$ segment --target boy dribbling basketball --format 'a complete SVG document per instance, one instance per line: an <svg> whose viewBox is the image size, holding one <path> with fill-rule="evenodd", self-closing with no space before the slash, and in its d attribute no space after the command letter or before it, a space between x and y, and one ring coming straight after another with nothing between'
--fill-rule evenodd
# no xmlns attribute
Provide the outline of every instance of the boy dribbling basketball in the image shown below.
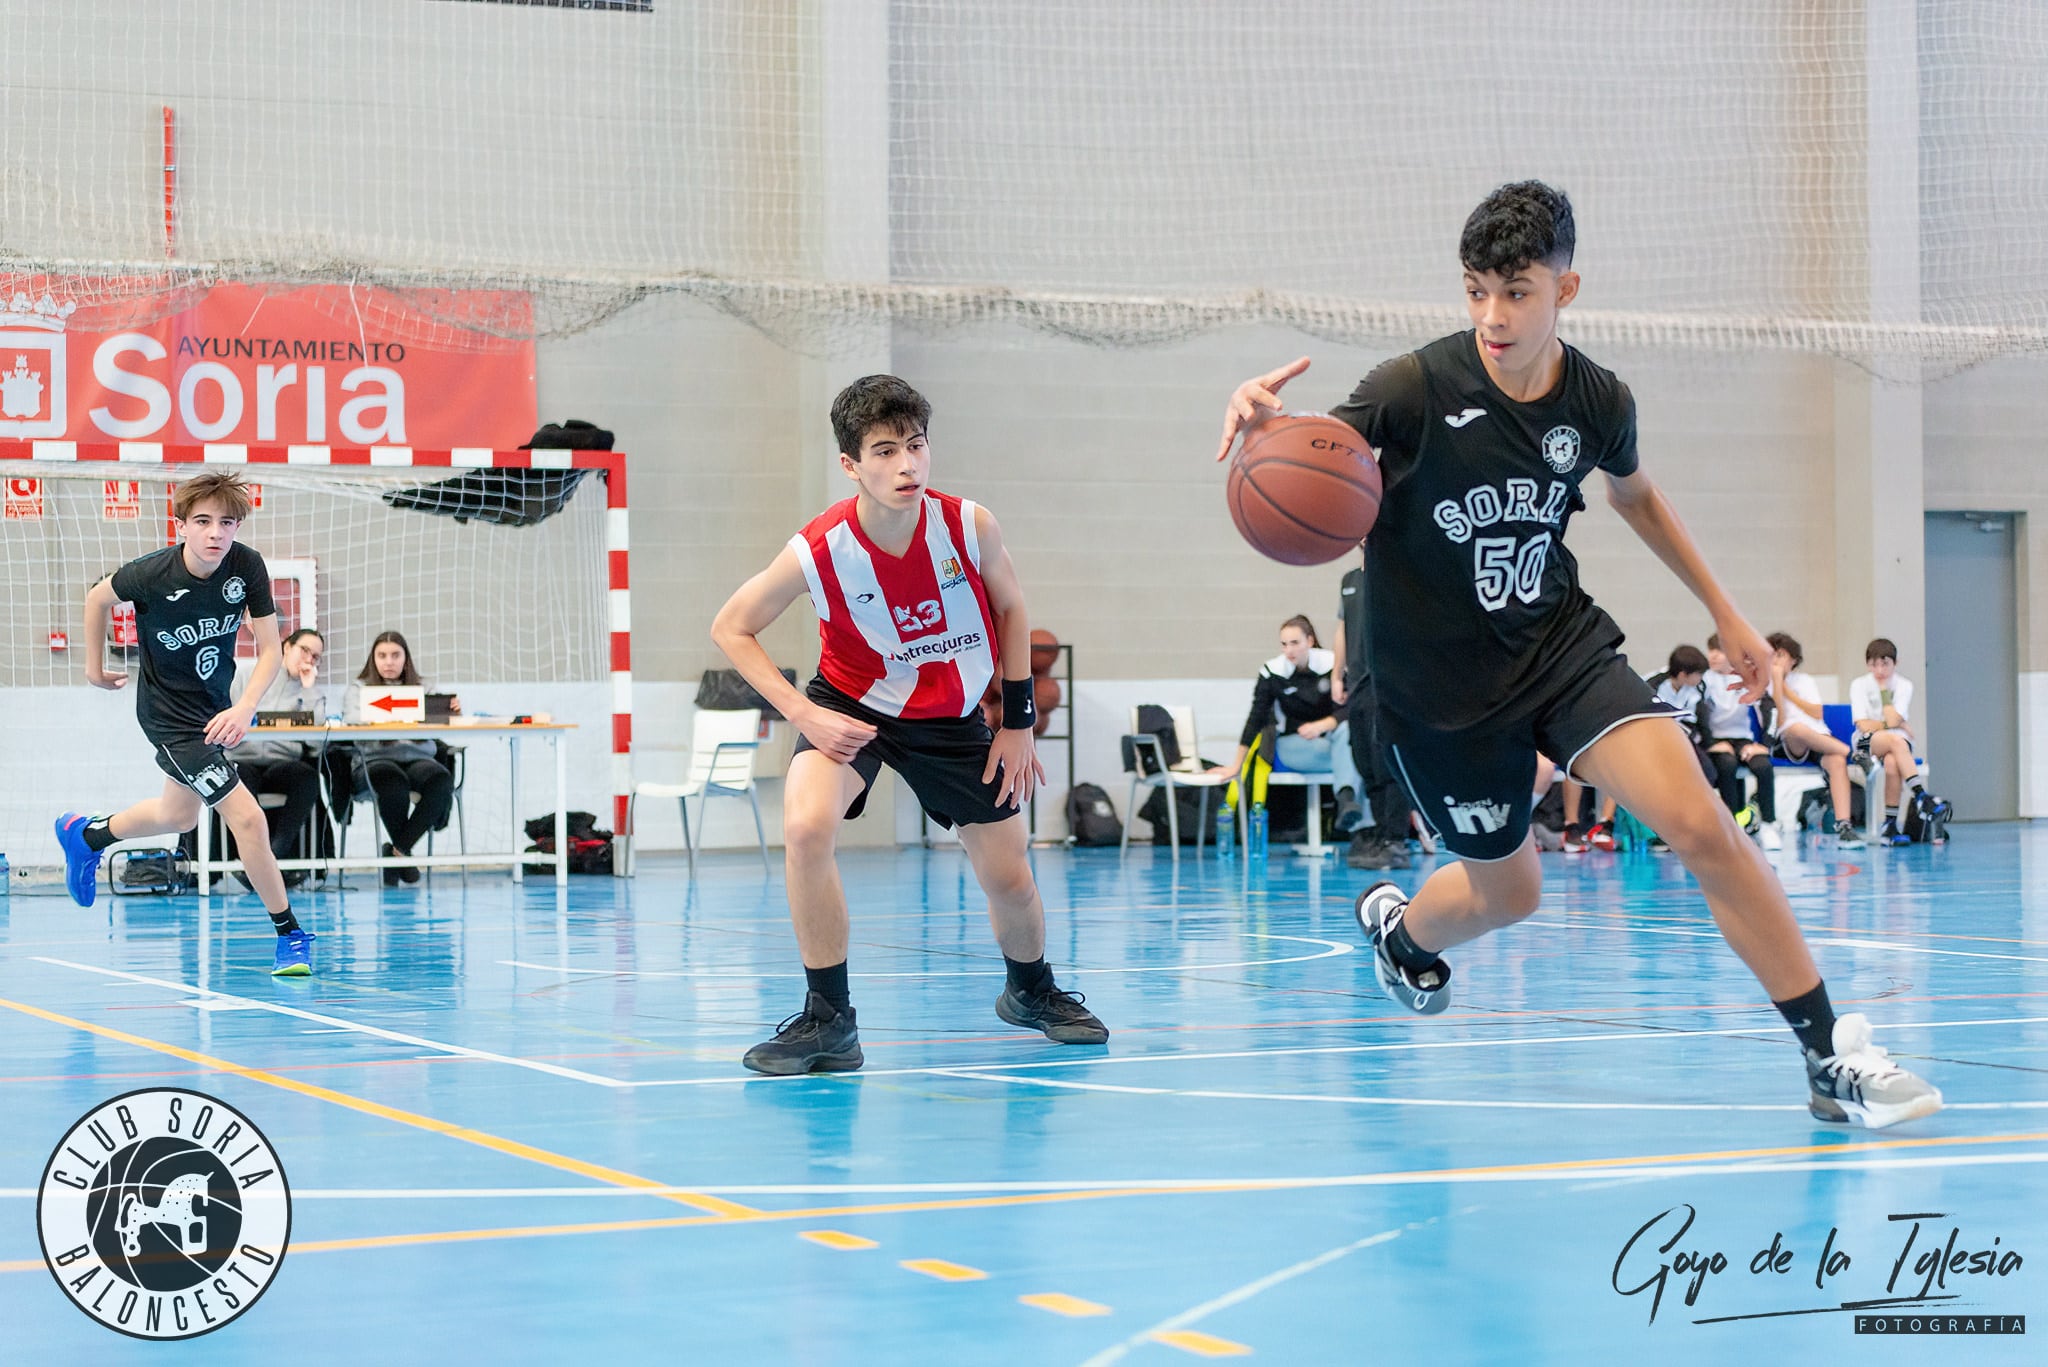
<svg viewBox="0 0 2048 1367"><path fill-rule="evenodd" d="M1608 499L1634 532L1707 608L1750 702L1763 694L1772 651L1723 591L1669 502L1638 466L1634 399L1621 381L1557 337L1558 314L1577 294L1573 212L1564 194L1533 180L1498 188L1468 218L1459 246L1471 329L1381 364L1335 412L1378 452L1384 489L1383 511L1367 542L1373 660L1382 718L1397 771L1457 862L1437 869L1411 899L1385 881L1365 891L1357 907L1384 991L1418 1014L1443 1011L1451 972L1442 951L1528 917L1537 909L1542 869L1529 833L1531 780L1539 750L1622 804L1667 841L1698 880L1724 937L1760 981L1803 1045L1812 1115L1877 1128L1938 1111L1941 1093L1870 1045L1870 1024L1860 1013L1837 1018L1777 878L1702 777L1681 727L1618 653L1623 633L1582 591L1563 537L1570 514L1584 506L1580 485L1596 468L1606 476ZM1281 407L1276 391L1309 366L1306 357L1239 386L1226 410L1219 460L1241 430Z"/></svg>
<svg viewBox="0 0 2048 1367"><path fill-rule="evenodd" d="M753 686L801 732L784 785L787 896L808 983L803 1009L742 1059L746 1067L769 1075L858 1069L863 1061L848 985L849 916L834 857L838 827L859 815L884 763L904 777L932 819L957 831L983 891L1007 973L995 1010L1003 1020L1061 1043L1103 1044L1109 1033L1077 995L1058 989L1044 957L1044 915L1031 867L1021 806L1044 776L1035 755L1029 624L1020 585L995 521L985 508L928 487L930 403L898 377L874 374L840 392L830 412L843 471L859 491L813 520L726 602L713 624L712 638ZM757 636L807 592L819 618L821 653L817 676L801 694L775 668ZM984 689L1001 672L1002 727L992 734L978 708Z"/></svg>
<svg viewBox="0 0 2048 1367"><path fill-rule="evenodd" d="M273 972L276 976L307 976L314 936L296 922L270 843L266 816L226 752L241 741L254 720L257 704L281 666L281 648L268 571L260 554L235 539L252 506L248 487L231 472L208 471L178 484L172 498L177 543L131 561L94 585L87 595L83 641L87 682L112 691L126 687L128 675L104 669L104 645L109 611L117 601L134 604L142 664L136 716L167 778L161 795L99 819L67 812L56 821L56 836L66 855L68 891L82 907L94 902L101 852L116 841L192 830L207 806L218 811L236 839L250 884L261 897L277 932ZM230 698L235 638L245 618L260 651L240 700Z"/></svg>

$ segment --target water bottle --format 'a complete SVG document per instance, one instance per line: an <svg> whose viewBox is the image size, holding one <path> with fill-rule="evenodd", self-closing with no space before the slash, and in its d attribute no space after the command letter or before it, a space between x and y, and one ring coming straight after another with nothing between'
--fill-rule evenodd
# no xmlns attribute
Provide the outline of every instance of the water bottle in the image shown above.
<svg viewBox="0 0 2048 1367"><path fill-rule="evenodd" d="M1267 854L1268 819L1265 804L1253 804L1249 814L1247 852L1249 858L1264 860Z"/></svg>
<svg viewBox="0 0 2048 1367"><path fill-rule="evenodd" d="M1214 837L1218 859L1235 859L1237 836L1233 809L1228 805L1220 805L1215 816Z"/></svg>
<svg viewBox="0 0 2048 1367"><path fill-rule="evenodd" d="M11 871L5 854L0 854L0 896L6 896L11 883Z"/></svg>

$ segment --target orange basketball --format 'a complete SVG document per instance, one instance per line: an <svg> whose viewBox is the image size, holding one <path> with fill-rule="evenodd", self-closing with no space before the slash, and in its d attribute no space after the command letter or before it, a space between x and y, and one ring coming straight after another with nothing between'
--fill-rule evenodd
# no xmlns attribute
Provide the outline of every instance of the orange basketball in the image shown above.
<svg viewBox="0 0 2048 1367"><path fill-rule="evenodd" d="M1033 628L1030 633L1031 670L1035 675L1048 676L1057 662L1060 643L1054 634L1042 628Z"/></svg>
<svg viewBox="0 0 2048 1367"><path fill-rule="evenodd" d="M1362 437L1347 423L1323 413L1271 417L1253 428L1230 467L1225 491L1232 518L1244 540L1266 557L1291 565L1315 565L1335 560L1354 550L1373 527L1380 507L1382 488L1378 465Z"/></svg>

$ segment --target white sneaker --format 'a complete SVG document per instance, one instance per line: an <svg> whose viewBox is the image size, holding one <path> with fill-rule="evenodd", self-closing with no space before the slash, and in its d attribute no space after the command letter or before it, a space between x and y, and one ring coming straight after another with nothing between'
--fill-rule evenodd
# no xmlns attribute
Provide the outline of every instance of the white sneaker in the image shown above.
<svg viewBox="0 0 2048 1367"><path fill-rule="evenodd" d="M1808 1050L1804 1051L1810 1089L1809 1110L1816 1119L1837 1123L1851 1123L1874 1129L1933 1114L1942 1108L1942 1094L1931 1084L1891 1062L1886 1051L1873 1045L1871 1024L1862 1013L1839 1016L1832 1031L1833 1056L1824 1058Z"/></svg>
<svg viewBox="0 0 2048 1367"><path fill-rule="evenodd" d="M1775 823L1763 823L1759 829L1759 839L1763 850L1770 852L1782 851L1783 843L1778 828Z"/></svg>
<svg viewBox="0 0 2048 1367"><path fill-rule="evenodd" d="M1429 969L1416 973L1397 965L1385 947L1384 940L1405 914L1408 899L1393 882L1380 881L1359 894L1354 910L1361 929L1371 943L1376 976L1382 989L1392 1000L1421 1015L1439 1014L1449 1006L1447 987L1451 968L1440 958Z"/></svg>

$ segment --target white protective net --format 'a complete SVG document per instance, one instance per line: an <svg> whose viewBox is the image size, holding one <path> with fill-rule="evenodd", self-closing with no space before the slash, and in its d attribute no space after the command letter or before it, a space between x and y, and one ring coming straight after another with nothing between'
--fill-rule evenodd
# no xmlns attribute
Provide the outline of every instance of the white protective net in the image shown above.
<svg viewBox="0 0 2048 1367"><path fill-rule="evenodd" d="M161 311L207 281L347 281L396 292L459 335L560 335L591 325L653 291L694 295L812 353L869 335L878 321L947 329L1001 318L1106 345L1144 344L1230 324L1269 322L1345 343L1412 342L1458 320L1442 308L1461 217L1492 184L1535 174L1565 186L1579 202L1589 288L1572 324L1579 339L1633 345L1808 350L1938 374L1992 355L2048 350L2048 82L2048 8L1999 0L1927 0L1901 36L1881 20L1898 6L1842 0L1671 5L1645 0L1450 0L1434 5L1307 0L1272 7L1214 0L989 5L957 0L651 0L644 4L365 0L347 5L1 0L11 75L0 87L0 269L102 275L75 288L88 322ZM872 115L880 101L887 267L856 275L829 268L848 109ZM179 127L175 259L166 261L159 147L164 106ZM531 309L437 293L457 285L527 291ZM844 69L854 50L882 53L871 69Z"/></svg>
<svg viewBox="0 0 2048 1367"><path fill-rule="evenodd" d="M566 482L566 472L521 472L251 466L244 475L262 491L241 539L262 553L272 572L282 634L305 624L320 628L329 646L320 681L334 701L364 664L376 633L399 630L431 685L495 692L494 685L601 683L609 679L605 485L597 471L583 476L557 511L530 525L505 525L534 515ZM0 543L0 702L9 720L0 731L0 770L10 778L0 802L0 848L18 862L49 851L49 821L65 802L84 807L154 790L148 752L132 719L133 691L109 696L83 682L83 602L90 585L125 562L168 543L168 486L195 466L0 460L8 508ZM136 648L109 640L109 667L135 669ZM466 520L389 501L441 503ZM254 653L245 627L237 655Z"/></svg>

